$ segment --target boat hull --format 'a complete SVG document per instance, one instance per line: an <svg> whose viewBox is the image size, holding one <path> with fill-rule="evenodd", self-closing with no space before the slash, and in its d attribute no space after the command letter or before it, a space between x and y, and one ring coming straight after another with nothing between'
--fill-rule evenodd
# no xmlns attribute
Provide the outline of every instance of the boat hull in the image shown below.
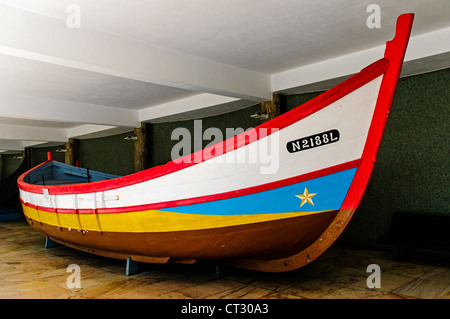
<svg viewBox="0 0 450 319"><path fill-rule="evenodd" d="M84 209L80 211L63 209L59 210L23 202L24 213L31 226L57 242L75 248L103 256L149 262L192 262L196 260L235 260L245 258L279 259L289 257L305 249L321 236L325 230L335 218L353 180L359 161L354 161L332 168L286 180L267 186L268 190L217 200L176 206L168 208L135 210L126 212L111 210L106 211Z"/></svg>
<svg viewBox="0 0 450 319"><path fill-rule="evenodd" d="M338 238L347 225L362 199L373 171L408 41L413 18L412 14L400 16L395 38L387 44L384 57L342 83L307 103L249 131L158 167L123 177L116 177L76 168L49 160L22 175L18 180L24 214L31 226L56 242L91 253L109 257L156 263L175 262L191 263L201 259L219 259L238 267L262 271L276 272L296 269L314 260ZM272 150L273 161L264 157L254 161L254 155L266 155L268 149ZM246 157L251 160L240 162L235 160Z"/></svg>
<svg viewBox="0 0 450 319"><path fill-rule="evenodd" d="M290 256L306 248L315 241L335 218L337 211L329 211L324 213L301 216L271 221L210 229L168 232L111 232L83 231L63 227L57 228L52 225L41 223L37 220L27 217L29 224L35 229L50 237L54 241L99 255L123 259L130 257L134 260L139 261L154 260L160 258L165 262L172 261L181 261L197 259L208 260L246 258L256 257L264 259L275 259Z"/></svg>

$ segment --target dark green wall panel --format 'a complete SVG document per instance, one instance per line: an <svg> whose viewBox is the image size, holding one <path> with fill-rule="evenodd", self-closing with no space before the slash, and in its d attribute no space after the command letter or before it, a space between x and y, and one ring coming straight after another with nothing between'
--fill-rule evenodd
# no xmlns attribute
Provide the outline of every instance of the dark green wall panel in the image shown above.
<svg viewBox="0 0 450 319"><path fill-rule="evenodd" d="M59 148L64 148L64 144L63 144L59 146L49 147L42 147L32 148L31 156L32 156L31 162L32 166L35 166L47 160L48 156L47 155L48 151L52 153L52 157L53 159L58 161L63 162L65 161L65 153L55 151Z"/></svg>
<svg viewBox="0 0 450 319"><path fill-rule="evenodd" d="M0 179L4 179L10 175L18 169L20 165L22 160L20 159L15 159L14 157L18 155L23 155L20 153L16 154L1 154L0 163Z"/></svg>
<svg viewBox="0 0 450 319"><path fill-rule="evenodd" d="M80 166L94 170L117 175L126 175L134 172L134 141L123 139L128 135L133 134L133 132L121 134L107 137L81 140L78 140L77 147L77 154L76 158L80 160Z"/></svg>
<svg viewBox="0 0 450 319"><path fill-rule="evenodd" d="M422 214L450 215L450 186L448 174L450 170L449 152L450 138L449 116L450 102L450 68L439 71L400 79L398 85L383 139L379 152L376 167L366 195L350 226L342 238L342 242L358 243L362 245L376 245L378 236L387 232L389 227L391 215L396 212L408 212Z"/></svg>

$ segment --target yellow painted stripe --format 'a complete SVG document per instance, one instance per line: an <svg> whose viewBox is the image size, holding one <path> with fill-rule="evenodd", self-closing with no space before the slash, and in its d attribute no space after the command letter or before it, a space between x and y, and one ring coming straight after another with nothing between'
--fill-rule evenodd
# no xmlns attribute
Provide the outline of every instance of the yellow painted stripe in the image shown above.
<svg viewBox="0 0 450 319"><path fill-rule="evenodd" d="M153 210L140 211L127 213L96 214L75 214L53 213L39 210L23 205L24 214L31 219L53 226L75 229L80 229L91 231L120 232L159 232L180 231L206 229L257 223L326 212L327 211L309 212L293 212L270 214L234 215L202 215L181 213Z"/></svg>

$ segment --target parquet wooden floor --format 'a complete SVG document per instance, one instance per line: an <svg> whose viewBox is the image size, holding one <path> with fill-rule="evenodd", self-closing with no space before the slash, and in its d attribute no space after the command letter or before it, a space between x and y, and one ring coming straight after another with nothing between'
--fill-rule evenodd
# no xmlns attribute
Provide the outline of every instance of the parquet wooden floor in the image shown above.
<svg viewBox="0 0 450 319"><path fill-rule="evenodd" d="M450 268L447 260L397 261L395 253L380 251L333 247L311 264L295 271L284 273L261 273L221 266L217 274L215 263L201 263L192 265L170 264L161 265L149 264L140 264L140 272L132 276L125 276L125 261L95 256L62 246L50 249L44 249L45 238L28 226L24 220L6 222L0 223L0 298L5 299L29 298L38 299L61 299L82 298L113 299L124 298L141 299L145 298L160 299L210 298L215 299L282 299L286 298L309 299L407 299L412 298L435 299L450 299ZM377 264L380 268L380 288L368 288L367 279L372 274L366 271L369 264ZM80 288L70 288L67 283L72 272L68 272L68 266L73 264L78 265L80 272Z"/></svg>

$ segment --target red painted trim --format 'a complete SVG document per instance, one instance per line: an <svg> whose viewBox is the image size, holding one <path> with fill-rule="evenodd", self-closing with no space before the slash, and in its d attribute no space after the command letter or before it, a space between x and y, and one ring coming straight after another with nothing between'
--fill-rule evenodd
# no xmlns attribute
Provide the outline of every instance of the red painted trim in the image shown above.
<svg viewBox="0 0 450 319"><path fill-rule="evenodd" d="M23 180L29 171L18 178L18 187L24 191L41 194L43 188L49 189L49 195L62 194L87 193L103 191L115 189L143 182L175 172L236 149L275 132L288 126L318 111L345 96L386 72L388 64L387 59L381 59L362 70L357 74L306 103L267 122L257 127L249 132L245 132L222 142L221 146L214 145L186 156L178 160L182 163L172 161L166 164L148 169L137 173L114 179L102 181L72 185L49 186L35 185L28 184Z"/></svg>
<svg viewBox="0 0 450 319"><path fill-rule="evenodd" d="M94 214L123 213L150 210L163 209L173 207L203 203L243 196L262 192L290 185L321 177L357 167L361 164L361 160L355 160L349 162L301 175L274 182L264 184L243 189L217 194L204 196L193 198L148 204L123 207L110 208L84 209L57 209L57 213L76 214ZM52 208L42 207L40 205L39 210L56 213L56 209ZM30 203L26 203L22 201L22 204L32 208L36 209L36 206Z"/></svg>
<svg viewBox="0 0 450 319"><path fill-rule="evenodd" d="M405 14L400 16L397 20L396 34L393 40L387 42L385 51L384 58L389 61L389 66L382 81L373 117L366 142L363 152L361 165L357 171L346 198L341 208L344 209L353 209L358 207L366 190L376 162L376 157L379 149L391 106L409 39L414 17L414 14Z"/></svg>

